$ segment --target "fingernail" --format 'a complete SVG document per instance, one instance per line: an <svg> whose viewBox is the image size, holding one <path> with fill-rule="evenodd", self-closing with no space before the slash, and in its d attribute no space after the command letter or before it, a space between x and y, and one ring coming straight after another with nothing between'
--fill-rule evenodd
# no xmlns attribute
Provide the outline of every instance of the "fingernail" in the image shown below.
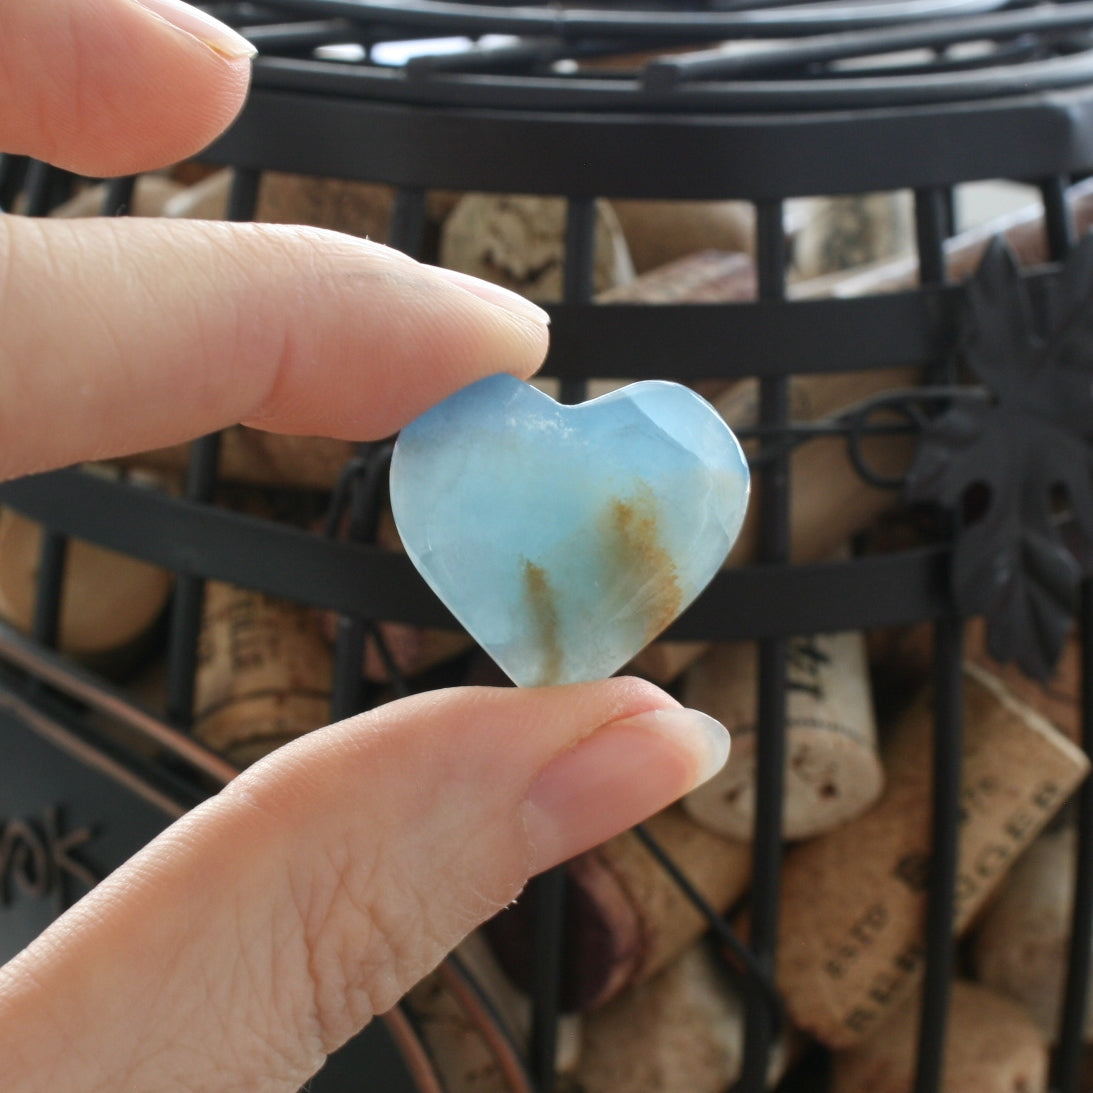
<svg viewBox="0 0 1093 1093"><path fill-rule="evenodd" d="M226 59L235 60L252 57L257 53L256 48L239 33L208 14L181 0L135 0L139 5L177 29L196 39Z"/></svg>
<svg viewBox="0 0 1093 1093"><path fill-rule="evenodd" d="M653 710L604 726L552 760L535 780L521 809L531 848L535 873L566 860L640 822L713 776L726 762L730 748L729 733L718 721L694 709L674 708Z"/></svg>
<svg viewBox="0 0 1093 1093"><path fill-rule="evenodd" d="M545 310L519 294L501 286L461 272L437 266L430 266L429 269L442 279L490 303L501 307L519 316L532 319L545 325L549 324L550 318Z"/></svg>

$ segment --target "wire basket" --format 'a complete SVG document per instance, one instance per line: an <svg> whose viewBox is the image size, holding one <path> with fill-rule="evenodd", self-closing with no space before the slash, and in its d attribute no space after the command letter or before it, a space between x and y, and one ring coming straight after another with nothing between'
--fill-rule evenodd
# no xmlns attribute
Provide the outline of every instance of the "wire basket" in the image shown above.
<svg viewBox="0 0 1093 1093"><path fill-rule="evenodd" d="M1040 345L1060 345L1059 304L1080 292L1079 235L1089 214L1083 178L1093 163L1093 4L920 0L814 3L600 4L595 8L406 0L269 0L205 5L259 46L250 101L240 119L200 160L232 171L225 218L253 220L271 171L389 187L388 243L417 257L436 258L432 202L448 191L561 198L564 251L545 376L556 380L562 401L583 401L591 382L665 377L705 386L752 381L755 412L742 429L759 492L750 560L724 570L664 637L675 642L757 642L755 811L746 940L725 908L713 907L649 828L635 837L699 914L745 1004L744 1053L734 1090L762 1090L786 1017L778 984L788 675L796 637L923 625L931 632L931 843L921 955L923 984L913 1089L940 1090L952 983L959 961L951 927L961 899L957 841L967 803L962 777L965 622L985 616L993 648L1036 676L1051 671L1074 613L1084 633L1093 612L1080 497L1056 489L1045 526L1025 497L1027 481L1059 486L1059 471L1037 460L1011 463L1004 490L982 464L961 464L966 449L999 429L991 414L1009 394L974 354L1011 309L1028 310ZM0 815L39 815L45 800L86 800L84 777L128 785L133 800L104 828L130 832L100 853L118 861L172 816L230 778L233 768L190 737L206 586L221 581L329 614L335 633L328 717L341 718L397 694L455 680L444 669L407 679L390 650L388 623L453 633L458 626L381 534L389 444L362 445L310 496L310 526L224 506L223 436L194 442L180 494L147 488L131 478L72 468L0 487L0 503L45 525L30 636L0 632L11 759L41 773L19 790L0 784ZM611 303L597 298L597 231L602 202L737 202L748 211L755 276L740 299L724 302ZM166 656L166 695L160 717L145 715L114 686L56 653L67 558L73 540L90 541L164 568L174 576L169 611L156 639ZM525 985L534 1003L528 1040L515 1043L457 959L443 973L510 1090L564 1088L556 1069L559 1022L568 1005L566 924L573 916L572 874L564 866L535 881L527 894ZM789 210L799 199L898 194L908 211L909 252L865 293L831 282L793 283L796 239ZM914 541L874 552L859 534L839 561L802 545L795 504L803 457L833 441L863 483L915 522ZM383 1089L445 1087L407 1008L357 1046ZM1020 266L981 236L958 234L958 205L969 184L1001 179L1035 193L1040 219L1005 223ZM46 216L86 183L41 164L0 156L0 208ZM1057 1093L1078 1093L1090 946L1072 950L1051 1082ZM1093 800L1079 791L1072 937L1087 938L1093 927ZM882 378L852 405L808 419L794 401L797 381L836 374ZM1020 613L1012 585L985 587L983 573L1014 559L1027 587L1051 589ZM47 906L11 931L22 938L95 877L56 877ZM128 212L139 180L115 179L97 192L102 215ZM807 1051L782 1088L821 1088L826 1055ZM314 1088L359 1088L356 1063L331 1063ZM901 469L876 465L875 443L895 437L911 445ZM368 683L360 667L368 647L385 660L386 682ZM1072 331L1071 353L1043 366L1081 372L1081 335ZM1093 752L1088 688L1082 688L1080 746ZM132 748L100 728L105 718L146 743ZM1044 414L1068 418L1064 386ZM1080 421L1065 435L1084 447ZM102 816L101 792L84 810Z"/></svg>

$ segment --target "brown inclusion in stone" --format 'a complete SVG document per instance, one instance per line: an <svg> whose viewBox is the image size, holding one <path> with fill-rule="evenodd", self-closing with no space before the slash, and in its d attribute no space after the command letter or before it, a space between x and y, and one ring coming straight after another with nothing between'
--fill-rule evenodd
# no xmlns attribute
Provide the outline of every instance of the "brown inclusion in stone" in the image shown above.
<svg viewBox="0 0 1093 1093"><path fill-rule="evenodd" d="M543 667L536 685L547 685L559 681L563 660L557 606L545 568L525 558L524 563L524 584L530 612L543 654Z"/></svg>
<svg viewBox="0 0 1093 1093"><path fill-rule="evenodd" d="M634 650L655 638L680 613L683 603L676 566L660 539L659 505L653 492L644 486L636 496L609 500L599 524L599 558L609 595L595 607L597 618L620 620L635 624L640 639ZM557 592L551 585L547 568L526 558L522 559L524 592L541 659L541 669L534 685L547 685L565 681L566 653Z"/></svg>
<svg viewBox="0 0 1093 1093"><path fill-rule="evenodd" d="M670 552L661 544L659 532L659 508L656 497L645 485L636 496L625 500L616 498L609 505L607 533L604 537L608 555L606 561L614 572L631 578L623 581L622 594L628 601L625 605L644 621L644 644L652 640L674 620L683 606L677 571ZM630 584L634 577L641 583Z"/></svg>

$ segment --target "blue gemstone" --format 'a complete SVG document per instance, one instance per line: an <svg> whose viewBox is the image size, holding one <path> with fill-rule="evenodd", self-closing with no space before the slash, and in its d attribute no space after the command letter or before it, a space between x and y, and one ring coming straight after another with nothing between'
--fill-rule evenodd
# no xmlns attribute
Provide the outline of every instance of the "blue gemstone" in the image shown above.
<svg viewBox="0 0 1093 1093"><path fill-rule="evenodd" d="M509 375L494 375L456 393L404 428L396 444L391 469L391 500L395 520L409 556L437 595L515 683L528 686L606 678L626 663L690 604L721 566L740 529L748 500L749 472L740 444L716 411L691 389L665 381L640 382L583 404L568 407Z"/></svg>

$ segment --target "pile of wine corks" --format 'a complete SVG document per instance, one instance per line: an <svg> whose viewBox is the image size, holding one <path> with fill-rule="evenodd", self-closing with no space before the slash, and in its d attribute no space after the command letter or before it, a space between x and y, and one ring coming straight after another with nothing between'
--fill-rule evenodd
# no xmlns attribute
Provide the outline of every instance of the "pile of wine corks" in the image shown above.
<svg viewBox="0 0 1093 1093"><path fill-rule="evenodd" d="M931 838L931 756L935 743L928 627L888 632L799 634L788 641L782 909L774 982L787 1016L769 1066L772 1086L788 1071L815 1093L904 1093L913 1081ZM960 861L954 934L960 938L960 979L954 983L943 1088L948 1093L1035 1093L1044 1089L1066 957L1073 852L1065 807L1089 766L1076 744L1077 699L1072 650L1046 689L991 661L974 626L965 652ZM563 1017L556 1060L564 1093L722 1093L741 1073L747 1005L702 912L635 832L628 832L568 863L562 976ZM206 584L192 730L240 766L329 721L334 619L251 589ZM703 902L746 938L755 810L772 804L755 799L757 654L755 644L656 641L627 666L723 721L734 735L732 760L720 775L647 823L646 836L673 861ZM736 202L600 202L596 202L594 289L601 304L746 303L756 297L752 212ZM461 974L442 969L408 999L450 1093L505 1093L516 1087L510 1046L529 1034L533 910L522 899L469 939L458 956L493 1006L482 1011ZM565 256L565 209L559 200L518 195L434 193L426 203L425 256L547 301L560 299ZM791 294L800 298L895 291L916 283L905 195L795 202L791 215ZM792 562L837 561L918 541L919 529L899 508L899 493L864 483L839 436L820 435L790 455ZM151 658L171 588L171 575L82 544L70 552L60 644L86 660L136 648ZM217 503L254 513L276 496L308 499L292 522L311 527L306 511L327 499L354 446L318 438L280 437L236 427L223 435ZM392 669L414 688L491 679L467 635L380 620L360 666L376 703L387 697ZM394 198L385 186L268 173L259 190L257 219L311 224L385 240ZM916 369L792 376L788 393L795 422L825 422L881 392L919 383ZM41 530L10 511L0 513L0 615L28 627ZM227 204L227 172L141 180L132 210L143 215L222 217ZM967 276L995 230L1004 230L1023 264L1045 260L1042 220L1034 209L950 241L946 252L952 278ZM758 384L740 379L696 383L731 426L745 429L758 423ZM188 453L182 446L128 458L119 473L148 475L155 488L174 489ZM879 474L899 476L912 457L914 438L895 432L863 440L866 461ZM759 550L756 504L727 565L750 565ZM87 215L104 194L90 187L60 214ZM382 513L376 539L389 550L402 549L388 513ZM1079 229L1093 217L1088 186L1074 197ZM591 380L592 396L618 384Z"/></svg>

